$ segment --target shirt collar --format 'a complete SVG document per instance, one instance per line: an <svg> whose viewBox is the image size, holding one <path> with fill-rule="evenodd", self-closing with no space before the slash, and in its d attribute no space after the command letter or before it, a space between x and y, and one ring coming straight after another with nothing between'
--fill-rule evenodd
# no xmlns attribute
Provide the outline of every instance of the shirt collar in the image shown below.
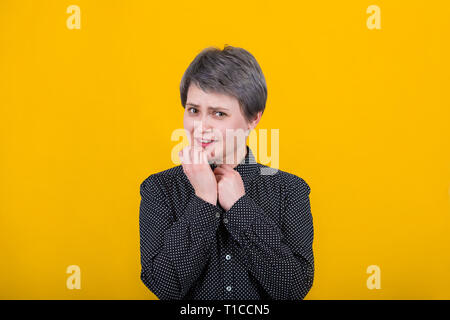
<svg viewBox="0 0 450 320"><path fill-rule="evenodd" d="M244 181L249 179L255 175L258 171L258 163L257 163L253 153L249 146L246 146L246 155L239 164L235 167L234 168L241 176L243 180ZM212 171L216 168L216 164L210 164Z"/></svg>

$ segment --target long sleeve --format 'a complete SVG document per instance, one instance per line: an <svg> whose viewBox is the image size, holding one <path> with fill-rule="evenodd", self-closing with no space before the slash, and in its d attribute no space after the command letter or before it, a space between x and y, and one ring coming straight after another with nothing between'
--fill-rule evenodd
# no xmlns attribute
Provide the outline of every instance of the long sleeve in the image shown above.
<svg viewBox="0 0 450 320"><path fill-rule="evenodd" d="M209 251L215 238L220 219L219 208L193 194L180 218L175 221L174 212L166 203L164 193L161 189L160 182L156 176L151 176L141 184L140 189L141 198L139 220L141 259L141 280L160 300L173 299L182 299L199 278L209 256Z"/></svg>
<svg viewBox="0 0 450 320"><path fill-rule="evenodd" d="M289 175L289 179L285 188L286 195L281 218L281 228L269 218L250 196L246 194L239 199L225 214L227 229L245 251L249 270L273 300L294 300L303 299L312 287L314 276L314 260L312 248L313 238L313 227L309 196L310 188L304 180L293 175Z"/></svg>

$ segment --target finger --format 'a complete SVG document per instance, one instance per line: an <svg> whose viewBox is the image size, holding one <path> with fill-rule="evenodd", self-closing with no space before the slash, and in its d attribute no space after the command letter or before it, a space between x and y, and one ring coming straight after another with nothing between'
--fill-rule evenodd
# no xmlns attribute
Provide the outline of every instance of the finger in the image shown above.
<svg viewBox="0 0 450 320"><path fill-rule="evenodd" d="M200 163L204 164L208 164L208 157L207 153L204 149L200 147L198 150L199 153Z"/></svg>
<svg viewBox="0 0 450 320"><path fill-rule="evenodd" d="M207 153L211 159L212 158L215 156L215 149L213 148L212 150L208 151L208 153Z"/></svg>
<svg viewBox="0 0 450 320"><path fill-rule="evenodd" d="M208 156L206 152L202 152L203 158L203 163L208 164Z"/></svg>
<svg viewBox="0 0 450 320"><path fill-rule="evenodd" d="M192 147L188 146L184 149L183 156L184 156L185 164L192 164L191 152L191 148Z"/></svg>
<svg viewBox="0 0 450 320"><path fill-rule="evenodd" d="M222 174L222 175L226 173L227 171L219 166L215 168L214 171L215 175L216 173L218 174Z"/></svg>
<svg viewBox="0 0 450 320"><path fill-rule="evenodd" d="M192 144L193 147L201 147L201 146L196 138L196 137L191 138L193 139Z"/></svg>
<svg viewBox="0 0 450 320"><path fill-rule="evenodd" d="M232 170L234 170L232 166L229 164L224 163L220 165L220 169L221 167L222 169L227 171Z"/></svg>
<svg viewBox="0 0 450 320"><path fill-rule="evenodd" d="M197 164L198 162L198 157L195 145L193 145L192 147L191 145L190 152L190 158L192 162L190 163L194 164Z"/></svg>
<svg viewBox="0 0 450 320"><path fill-rule="evenodd" d="M192 159L194 164L201 164L202 162L203 157L202 152L202 148L200 147L194 146L192 149Z"/></svg>
<svg viewBox="0 0 450 320"><path fill-rule="evenodd" d="M184 147L181 151L180 149L179 156L180 160L182 164L185 164L186 161L185 156L185 149Z"/></svg>

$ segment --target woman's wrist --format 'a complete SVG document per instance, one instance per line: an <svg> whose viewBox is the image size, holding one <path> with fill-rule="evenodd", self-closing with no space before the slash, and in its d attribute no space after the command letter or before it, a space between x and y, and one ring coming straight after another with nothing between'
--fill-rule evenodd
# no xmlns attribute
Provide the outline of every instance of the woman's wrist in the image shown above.
<svg viewBox="0 0 450 320"><path fill-rule="evenodd" d="M207 202L211 203L212 205L216 205L217 203L217 197L212 196L210 195L206 195L199 192L195 192L196 196L200 198Z"/></svg>

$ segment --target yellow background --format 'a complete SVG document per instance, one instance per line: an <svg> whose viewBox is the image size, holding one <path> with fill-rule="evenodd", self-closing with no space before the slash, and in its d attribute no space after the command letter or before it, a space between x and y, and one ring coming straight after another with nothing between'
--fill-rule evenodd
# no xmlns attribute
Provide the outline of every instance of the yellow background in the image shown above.
<svg viewBox="0 0 450 320"><path fill-rule="evenodd" d="M260 63L267 80L269 98L259 129L280 129L280 169L296 174L309 182L315 231L314 248L316 268L313 288L305 299L450 299L450 175L449 20L450 4L446 1L234 1L0 1L0 299L152 299L156 297L140 282L139 226L139 184L152 173L172 167L170 152L178 142L170 140L172 130L182 127L182 109L179 94L179 82L187 66L202 48L227 44L248 49ZM66 268L73 264L81 267L81 290L66 289ZM68 30L66 8L73 3L81 8L81 30ZM381 30L369 30L366 25L368 5L377 4L381 10ZM366 285L368 265L378 265L381 270L381 290L369 290Z"/></svg>

